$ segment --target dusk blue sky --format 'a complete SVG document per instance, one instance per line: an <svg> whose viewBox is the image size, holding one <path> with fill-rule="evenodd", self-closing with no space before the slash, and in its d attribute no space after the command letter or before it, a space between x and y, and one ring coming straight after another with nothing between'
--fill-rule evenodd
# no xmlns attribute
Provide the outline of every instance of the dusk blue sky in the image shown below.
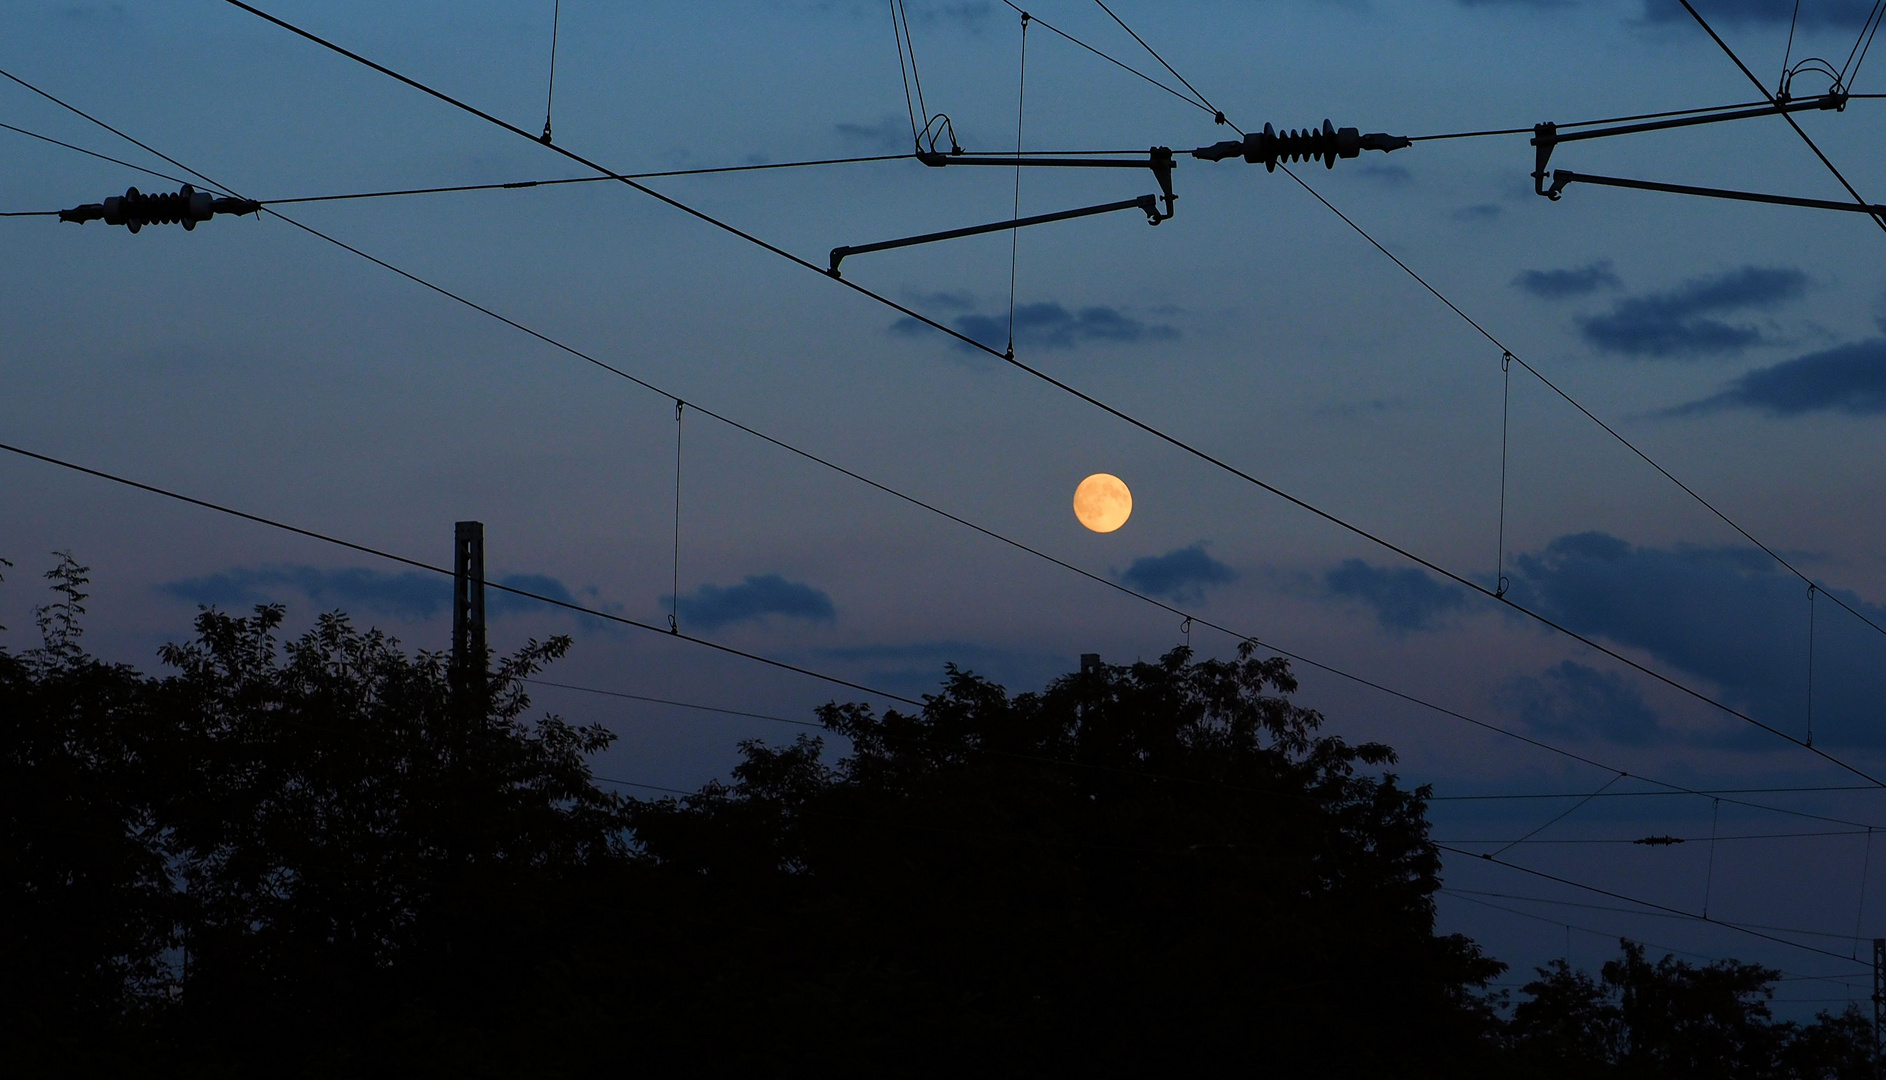
<svg viewBox="0 0 1886 1080"><path fill-rule="evenodd" d="M617 183L282 206L283 213L697 404L684 414L677 566L675 404L269 216L143 230L0 218L0 440L422 560L449 564L453 521L485 521L490 579L666 628L672 597L683 630L905 695L934 689L947 661L1031 690L1093 651L1112 663L1152 658L1186 640L1179 616L1108 586L1115 582L1220 625L1633 774L1707 789L1866 782L1309 514L908 318ZM1023 230L1015 255L1018 359L1489 589L1505 574L1514 600L1793 736L1809 731L1807 587L1517 364L1511 373L1503 528L1501 353L1280 171L1180 157L1177 216L1153 229L1136 210ZM1886 236L1862 216L1574 185L1555 203L1532 194L1533 150L1521 136L1436 141L1296 173L1558 386L1859 613L1886 626L1881 414L1886 411ZM1673 0L1123 1L1113 7L1239 126L1335 125L1421 136L1750 101L1755 91ZM581 176L574 164L213 0L13 5L0 65L251 198ZM623 172L902 153L910 141L885 8L859 2L565 3L555 91L555 141ZM87 645L154 670L158 645L186 634L197 604L287 603L292 627L338 607L418 648L445 648L448 590L422 572L0 454L0 621L8 648L26 648L51 551L70 549L93 573ZM1847 832L1765 841L1686 845L1526 844L1503 858L1688 910L1824 933L1886 935L1886 850L1866 855L1864 824L1886 825L1886 792L1736 796L1863 824L1855 829L1689 796L1596 798L1539 839L1603 839L1720 833ZM822 266L833 247L1007 218L1014 174L899 161L649 181L650 185ZM274 12L535 132L542 125L552 3L269 1ZM492 644L574 634L556 682L797 718L847 690L494 592ZM1300 663L1301 695L1339 735L1394 744L1398 776L1446 795L1591 792L1615 777ZM1231 135L1207 115L1036 27L1029 35L1024 145L1040 150L1197 147ZM1561 145L1556 167L1837 199L1842 189L1783 122L1769 119ZM1601 959L1618 935L1820 975L1860 968L1701 925L1508 899L1530 919L1443 894L1440 919L1515 965ZM971 151L1014 148L1019 19L1000 2L910 2L925 95ZM1009 340L1010 239L1002 234L848 258L844 275L1000 351ZM621 733L599 774L684 788L725 773L740 738L791 736L776 726L542 687L538 705ZM1886 638L1823 596L1815 603L1814 747L1886 777ZM58 209L165 182L0 129L0 211ZM1798 119L1868 199L1886 201L1886 100ZM1701 0L1698 5L1764 80L1779 76L1793 0ZM1138 170L1035 170L1021 177L1023 215L1131 198L1156 189ZM0 121L167 172L172 167L1 79ZM1434 803L1437 839L1514 839L1572 805L1543 801ZM1868 3L1803 0L1793 56L1845 57ZM706 408L1083 569L1087 579L711 419ZM1111 535L1083 531L1069 509L1074 486L1093 471L1118 474L1134 491L1133 519ZM1158 66L1089 0L1047 0L1034 13L1152 73ZM1449 887L1585 903L1593 896L1472 859L1449 858ZM1784 983L1785 1016L1850 993L1839 981ZM1194 623L1193 648L1228 657L1237 639ZM1861 69L1855 92L1886 91L1886 58Z"/></svg>

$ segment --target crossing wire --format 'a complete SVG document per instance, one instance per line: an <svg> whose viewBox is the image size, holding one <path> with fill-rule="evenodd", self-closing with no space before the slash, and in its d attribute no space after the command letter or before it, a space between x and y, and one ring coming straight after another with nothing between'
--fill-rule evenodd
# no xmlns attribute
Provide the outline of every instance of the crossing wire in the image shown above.
<svg viewBox="0 0 1886 1080"><path fill-rule="evenodd" d="M1829 763L1880 786L1886 783L1855 765L1795 737L1673 677L1637 661L1507 597L1496 596L1492 590L1265 481L1201 449L1016 358L1005 356L982 342L846 278L832 278L828 269L791 253L755 235L624 176L562 146L550 145L548 149L674 208L841 285L1008 364L1200 460L1234 476L1348 532L1381 547L1562 634L1696 700L1822 758ZM535 136L511 123L240 0L224 0L229 4L460 110L536 143ZM1286 167L1285 171L1314 195L1314 191Z"/></svg>
<svg viewBox="0 0 1886 1080"><path fill-rule="evenodd" d="M454 570L331 535L187 495L2 442L0 450L202 508L415 568L451 577ZM671 631L647 623L514 586L487 582L485 587L610 622L676 638L723 653L921 708L922 702L828 674L690 635Z"/></svg>
<svg viewBox="0 0 1886 1080"><path fill-rule="evenodd" d="M1128 25L1102 0L1095 0L1098 6L1150 54L1163 67L1176 78L1204 105L1212 112L1216 123L1230 126L1241 135L1246 134L1229 121L1223 111L1219 109L1168 63L1163 58L1159 53Z"/></svg>
<svg viewBox="0 0 1886 1080"><path fill-rule="evenodd" d="M1714 963L1721 963L1723 958L1648 941L1632 935L1619 934L1570 923L1535 913L1490 902L1478 897L1493 896L1512 900L1552 903L1538 898L1442 887L1438 892L1465 902L1603 938L1627 940L1665 953L1686 956ZM1783 971L1782 978L1787 981L1844 982L1855 977L1851 974L1835 975L1805 975ZM1591 909L1624 912L1628 910L1594 905L1577 905Z"/></svg>
<svg viewBox="0 0 1886 1080"><path fill-rule="evenodd" d="M68 143L22 128L0 122L0 129L4 129L89 156L180 184L188 182L179 178ZM12 79L6 72L0 70L0 74Z"/></svg>
<svg viewBox="0 0 1886 1080"><path fill-rule="evenodd" d="M1743 934L1778 944L1847 962L1858 963L1852 958L1834 951L1780 937L1749 924L1736 923L1647 900L1489 856L1484 856L1450 845L1435 843L1436 848L1486 862L1555 883L1651 909L1637 914L1649 914L1653 911L1731 929ZM1845 935L1819 935L1815 932L1782 930L1789 933L1835 937L1845 940Z"/></svg>
<svg viewBox="0 0 1886 1080"><path fill-rule="evenodd" d="M1195 620L1239 640L1253 642L1269 652L1309 666L1376 691L1522 743L1609 772L1622 771L1578 753L1468 715L1206 619L1190 615L1172 605L1005 536L696 404L696 410L754 437L977 532L1115 590L1183 617L1188 624ZM451 291L275 211L269 211L276 218L452 300L655 393L679 401L676 395ZM214 182L127 135L33 86L28 88L215 186ZM1731 803L1762 811L1866 827L1872 826L1780 807L1731 799ZM1694 789L1641 775L1637 779L1663 786L1669 794L1704 795Z"/></svg>
<svg viewBox="0 0 1886 1080"><path fill-rule="evenodd" d="M1233 629L1202 617L1193 616L1170 604L975 523L719 413L695 404L694 409L753 437L1076 574L1184 618L1186 624L1197 621L1241 641L1251 641L1267 651L1502 736L1610 772L1621 771L1583 755L1476 718ZM592 365L680 404L679 396L474 301L272 209L269 214L305 232ZM164 155L35 87L31 89L158 156ZM1675 792L1688 792L1679 785L1640 776L1646 782L1660 784ZM1745 805L1786 814L1800 813L1751 803ZM179 164L179 168L213 185L206 176Z"/></svg>
<svg viewBox="0 0 1886 1080"><path fill-rule="evenodd" d="M1778 104L1775 97L1692 5L1689 0L1678 0L1708 35L1762 93L1769 103ZM1868 203L1791 115L1785 112L1780 114L1840 183L1857 204L1866 207ZM1883 231L1886 231L1886 215L1868 214Z"/></svg>
<svg viewBox="0 0 1886 1080"><path fill-rule="evenodd" d="M1410 267L1287 167L1283 166L1285 172L1326 208L1337 216L1491 343L1516 360L1532 375L1667 479L1798 578L1813 587L1817 584L1772 548L1758 540L1740 525L1653 459L1530 364L1516 356L1507 347ZM1563 127L1576 127L1711 111L1707 109L1693 109L1559 125ZM1763 94L1768 104L1777 104L1776 100L1748 70L1715 32L1703 23L1704 28L1730 56ZM1831 593L1829 597L1850 614L1884 636L1886 628ZM1787 113L1784 117L1801 135L1835 174L1840 174ZM1468 133L1426 137L1430 139L1461 137L1477 134L1515 134L1528 132L1532 129L1513 129L1509 131ZM1876 8L1886 13L1886 0L1877 0ZM1864 200L1849 185L1848 190L1856 200L1864 204ZM1857 98L1878 98L1886 95L1848 95ZM1690 7L1691 14L1701 23L1701 17ZM1885 229L1886 220L1876 219ZM1685 7L1689 8L1688 0L1683 0ZM1792 739L1799 745L1811 746ZM1756 101L1749 106L1762 104ZM1727 106L1733 108L1747 106Z"/></svg>
<svg viewBox="0 0 1886 1080"><path fill-rule="evenodd" d="M1205 112L1216 115L1218 111L1202 100L1192 97L1142 72L1107 53L1071 35L1036 15L1031 15L1032 19L1046 29L1067 41ZM1002 1L1018 14L1030 14L1010 0Z"/></svg>

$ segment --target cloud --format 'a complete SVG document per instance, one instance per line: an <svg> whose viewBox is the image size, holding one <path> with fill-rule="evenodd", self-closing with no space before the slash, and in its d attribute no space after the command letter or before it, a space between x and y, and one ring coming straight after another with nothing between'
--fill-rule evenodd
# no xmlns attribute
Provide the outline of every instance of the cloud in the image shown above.
<svg viewBox="0 0 1886 1080"><path fill-rule="evenodd" d="M1560 537L1541 550L1514 559L1510 597L1580 634L1651 655L1660 667L1693 683L1701 679L1732 706L1797 737L1805 731L1809 597L1801 581L1754 548L1640 547L1604 533L1590 532ZM1886 742L1886 731L1873 719L1886 688L1886 639L1823 596L1816 606L1814 699L1816 740ZM1833 594L1876 623L1886 623L1886 609L1843 590ZM1644 685L1635 674L1623 673L1633 684Z"/></svg>
<svg viewBox="0 0 1886 1080"><path fill-rule="evenodd" d="M950 25L978 34L987 24L993 12L993 5L985 0L958 0L958 2L921 4L912 4L909 18L920 26L930 26L940 24Z"/></svg>
<svg viewBox="0 0 1886 1080"><path fill-rule="evenodd" d="M1053 349L1069 349L1092 343L1127 343L1178 339L1179 331L1171 325L1145 322L1116 307L1104 305L1087 306L1071 311L1057 301L1021 304L1015 308L1014 331L1016 345ZM1009 327L1006 310L998 314L969 313L955 321L955 328L968 337L999 351L1007 346ZM931 328L907 316L890 325L891 332L909 336L927 333ZM949 301L961 300L960 294L946 294ZM970 346L958 343L958 347L969 351ZM937 306L957 306L948 302Z"/></svg>
<svg viewBox="0 0 1886 1080"><path fill-rule="evenodd" d="M1753 308L1772 308L1804 294L1808 277L1798 269L1745 266L1723 274L1690 280L1673 290L1618 300L1610 314L1580 320L1581 331L1586 340L1601 350L1635 356L1663 357L1735 352L1763 341L1762 333L1754 327L1734 325L1705 316Z"/></svg>
<svg viewBox="0 0 1886 1080"><path fill-rule="evenodd" d="M1406 187L1414 182L1413 174L1403 165L1391 163L1369 163L1354 171L1359 175L1388 187Z"/></svg>
<svg viewBox="0 0 1886 1080"><path fill-rule="evenodd" d="M691 594L681 596L676 604L683 626L711 631L732 624L761 620L770 615L827 623L835 621L835 607L827 594L807 584L791 582L776 574L748 576L739 584L728 586L704 584Z"/></svg>
<svg viewBox="0 0 1886 1080"><path fill-rule="evenodd" d="M1835 347L1744 374L1717 395L1664 411L1663 416L1683 416L1732 409L1751 409L1777 416L1795 416L1813 412L1837 411L1853 415L1872 415L1886 412L1886 339L1876 338Z"/></svg>
<svg viewBox="0 0 1886 1080"><path fill-rule="evenodd" d="M1798 8L1795 0L1711 0L1704 13L1713 25L1788 24ZM1801 27L1857 28L1863 23L1872 5L1870 0L1808 0L1798 6ZM1693 19L1677 0L1643 0L1643 21L1654 24L1680 23L1693 26ZM1461 6L1471 8L1505 7L1555 10L1574 6L1577 0L1456 0Z"/></svg>
<svg viewBox="0 0 1886 1080"><path fill-rule="evenodd" d="M230 608L248 608L260 603L281 602L285 594L296 593L317 604L417 620L434 617L447 609L451 601L450 582L443 576L412 571L386 573L360 568L324 569L303 565L279 565L254 569L242 568L158 585L159 592L194 604Z"/></svg>
<svg viewBox="0 0 1886 1080"><path fill-rule="evenodd" d="M1143 557L1134 561L1126 571L1117 575L1121 583L1144 593L1182 601L1201 598L1207 586L1235 581L1237 574L1229 567L1206 554L1204 542L1179 548L1162 555Z"/></svg>
<svg viewBox="0 0 1886 1080"><path fill-rule="evenodd" d="M1524 271L1514 278L1513 285L1536 296L1553 300L1593 293L1601 288L1619 288L1622 283L1609 260L1601 260L1578 268Z"/></svg>
<svg viewBox="0 0 1886 1080"><path fill-rule="evenodd" d="M415 571L388 573L361 568L324 569L311 566L286 564L256 568L242 568L160 584L158 592L195 604L228 608L247 608L297 595L324 607L418 621L446 614L451 604L451 586L446 576ZM488 579L493 582L571 604L599 608L594 589L585 590L590 599L581 602L558 578L537 574L517 574ZM486 608L488 618L551 610L542 602L496 589L487 589ZM611 625L604 620L565 609L589 629Z"/></svg>
<svg viewBox="0 0 1886 1080"><path fill-rule="evenodd" d="M1358 559L1348 559L1324 574L1324 589L1329 595L1358 601L1371 608L1383 628L1396 633L1430 629L1442 614L1466 607L1466 591L1455 584L1438 582L1418 568L1387 569L1375 567Z"/></svg>
<svg viewBox="0 0 1886 1080"><path fill-rule="evenodd" d="M1507 682L1495 696L1497 703L1514 709L1529 729L1542 734L1581 737L1597 735L1614 742L1636 744L1648 742L1657 729L1657 717L1638 691L1619 674L1606 672L1569 660L1548 669L1539 677L1517 676Z"/></svg>
<svg viewBox="0 0 1886 1080"><path fill-rule="evenodd" d="M859 148L888 153L910 150L911 124L907 117L891 115L872 123L839 122L833 128L843 141Z"/></svg>
<svg viewBox="0 0 1886 1080"><path fill-rule="evenodd" d="M1489 221L1499 217L1502 212L1502 207L1493 203L1481 203L1460 208L1452 212L1451 216L1454 220L1468 222L1478 222Z"/></svg>
<svg viewBox="0 0 1886 1080"><path fill-rule="evenodd" d="M1797 6L1796 0L1711 0L1704 15L1714 24L1787 24L1794 18ZM1804 27L1828 27L1857 28L1864 22L1872 6L1871 0L1809 0L1798 5L1800 24ZM1647 22L1656 23L1678 22L1693 25L1694 19L1677 0L1644 0L1644 17Z"/></svg>

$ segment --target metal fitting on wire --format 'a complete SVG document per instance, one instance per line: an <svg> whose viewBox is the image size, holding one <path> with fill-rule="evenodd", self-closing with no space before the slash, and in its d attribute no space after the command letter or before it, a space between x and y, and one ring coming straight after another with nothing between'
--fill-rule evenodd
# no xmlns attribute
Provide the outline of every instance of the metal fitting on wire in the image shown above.
<svg viewBox="0 0 1886 1080"><path fill-rule="evenodd" d="M134 187L128 188L123 196L108 197L101 203L83 205L59 211L60 221L82 224L92 220L102 220L109 225L123 225L134 234L147 224L182 224L186 230L193 230L198 222L206 221L218 213L239 215L259 212L260 202L199 192L186 182L177 193L143 194Z"/></svg>
<svg viewBox="0 0 1886 1080"><path fill-rule="evenodd" d="M1227 140L1191 151L1195 158L1216 161L1240 155L1249 164L1263 163L1271 172L1282 162L1322 160L1332 170L1337 158L1355 158L1364 150L1391 151L1411 146L1410 138L1379 133L1362 134L1353 126L1337 129L1326 119L1321 129L1292 130L1278 134L1268 122L1262 131L1249 133L1241 140Z"/></svg>

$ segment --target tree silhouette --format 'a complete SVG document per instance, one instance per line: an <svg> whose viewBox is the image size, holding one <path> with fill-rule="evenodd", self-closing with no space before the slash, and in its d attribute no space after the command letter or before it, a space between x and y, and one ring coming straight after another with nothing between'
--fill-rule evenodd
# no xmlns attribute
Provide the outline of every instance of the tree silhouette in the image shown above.
<svg viewBox="0 0 1886 1080"><path fill-rule="evenodd" d="M191 640L164 648L158 677L89 657L82 648L86 570L66 555L48 573L55 599L33 611L40 643L0 660L0 1061L19 1075L586 1076L632 1063L650 1071L1030 1074L1235 1068L1283 1076L1703 1076L1854 1080L1871 1070L1870 1026L1854 1011L1803 1026L1773 1022L1766 1005L1776 973L1730 960L1701 969L1630 946L1596 978L1554 963L1504 1021L1484 987L1504 967L1463 937L1434 932L1439 856L1427 837L1426 789L1401 786L1389 747L1326 736L1281 659L1195 660L1181 648L1152 663L1092 667L1020 695L956 668L915 713L835 703L818 710L824 733L780 745L744 742L730 779L680 799L629 800L597 790L587 764L610 734L531 713L524 680L568 651L568 638L532 643L498 662L484 688L334 612L284 642L282 608L199 613Z"/></svg>
<svg viewBox="0 0 1886 1080"><path fill-rule="evenodd" d="M1726 1080L1871 1080L1874 1076L1872 1023L1851 1006L1841 1015L1820 1014L1810 1026L1774 1021L1768 1004L1780 971L1728 959L1698 967L1670 956L1650 963L1643 945L1623 939L1619 958L1605 963L1597 980L1556 960L1521 990L1528 998L1515 1006L1508 1037L1527 1070L1546 1077L1719 1078Z"/></svg>
<svg viewBox="0 0 1886 1080"><path fill-rule="evenodd" d="M1401 1075L1455 1074L1474 1063L1489 1016L1472 991L1502 968L1464 939L1432 932L1438 858L1427 840L1422 792L1358 770L1393 762L1390 749L1316 734L1322 717L1287 701L1296 686L1283 660L1258 660L1247 646L1238 660L1195 663L1183 647L1154 663L1102 667L1058 679L1045 692L1011 697L993 683L950 668L946 686L916 715L829 705L819 717L851 752L827 766L818 738L776 748L747 742L731 786L711 785L695 797L636 805L630 820L659 877L688 893L687 911L722 928L715 966L741 971L700 1007L767 1024L767 1045L819 1052L802 1034L834 1010L849 1018L843 1053L882 1063L917 1044L966 1062L1016 1058L1042 1069L1130 1061L1258 1064L1310 1070L1339 1052L1346 1068L1386 1068Z"/></svg>

